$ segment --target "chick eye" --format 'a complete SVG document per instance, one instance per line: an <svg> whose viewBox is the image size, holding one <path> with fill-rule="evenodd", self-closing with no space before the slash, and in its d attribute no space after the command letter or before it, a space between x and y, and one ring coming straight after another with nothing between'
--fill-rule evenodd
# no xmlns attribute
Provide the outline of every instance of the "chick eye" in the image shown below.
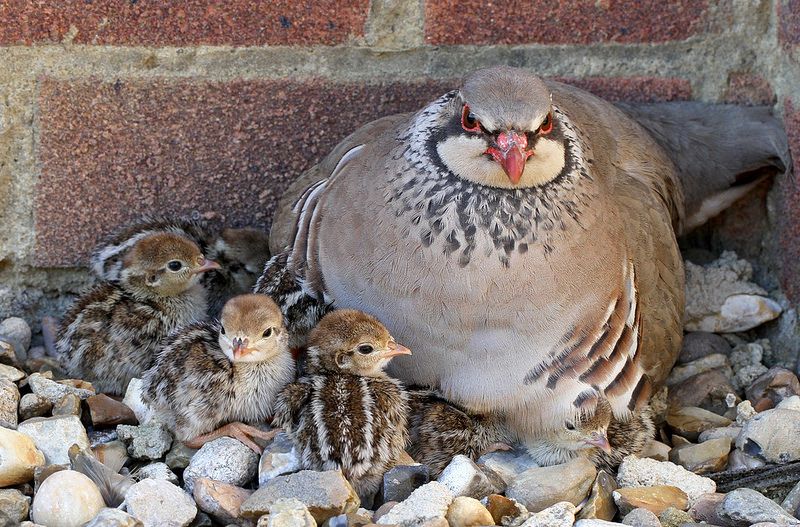
<svg viewBox="0 0 800 527"><path fill-rule="evenodd" d="M174 260L169 262L167 266L170 271L176 272L180 270L183 266L182 262L181 262L177 260Z"/></svg>
<svg viewBox="0 0 800 527"><path fill-rule="evenodd" d="M221 327L220 331L221 335L225 335L226 333L224 326L221 326Z"/></svg>
<svg viewBox="0 0 800 527"><path fill-rule="evenodd" d="M373 346L367 344L363 344L358 347L358 352L362 354L368 354L373 352L374 350Z"/></svg>
<svg viewBox="0 0 800 527"><path fill-rule="evenodd" d="M552 131L553 127L553 121L552 114L548 113L538 130L538 133L543 135L548 134Z"/></svg>
<svg viewBox="0 0 800 527"><path fill-rule="evenodd" d="M565 428L570 431L576 430L575 429L575 427L573 423L567 421L566 423L565 421Z"/></svg>
<svg viewBox="0 0 800 527"><path fill-rule="evenodd" d="M462 127L465 131L472 132L477 132L481 130L481 123L470 110L468 106L464 105L462 113L462 117L461 121Z"/></svg>
<svg viewBox="0 0 800 527"><path fill-rule="evenodd" d="M265 338L269 338L273 333L273 328L271 327L264 331L263 336Z"/></svg>

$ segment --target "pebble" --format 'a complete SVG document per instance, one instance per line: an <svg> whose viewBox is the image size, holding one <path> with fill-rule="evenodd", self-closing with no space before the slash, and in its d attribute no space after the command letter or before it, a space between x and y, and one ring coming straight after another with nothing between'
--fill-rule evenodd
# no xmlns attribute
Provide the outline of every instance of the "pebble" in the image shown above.
<svg viewBox="0 0 800 527"><path fill-rule="evenodd" d="M73 470L62 470L51 475L43 482L34 498L31 513L31 517L34 522L51 527L79 527L95 517L105 505L100 492L96 485L86 476Z"/></svg>
<svg viewBox="0 0 800 527"><path fill-rule="evenodd" d="M28 384L31 388L32 392L48 399L54 406L61 398L70 393L77 395L82 400L94 395L94 391L85 389L77 388L51 380L39 373L33 373L27 378Z"/></svg>
<svg viewBox="0 0 800 527"><path fill-rule="evenodd" d="M546 467L537 467L529 469L518 476L505 492L507 496L518 501L531 511L540 511L561 501L568 501L576 505L582 502L588 495L597 474L596 467L589 461L582 457L564 464Z"/></svg>
<svg viewBox="0 0 800 527"><path fill-rule="evenodd" d="M153 419L154 415L153 410L144 401L142 397L143 389L143 381L138 378L132 378L127 387L122 403L132 410L139 423L147 423Z"/></svg>
<svg viewBox="0 0 800 527"><path fill-rule="evenodd" d="M480 468L468 457L461 455L457 455L453 459L447 466L437 480L450 489L455 497L466 496L479 499L489 495L499 493L503 489L497 489Z"/></svg>
<svg viewBox="0 0 800 527"><path fill-rule="evenodd" d="M661 527L661 524L657 515L656 515L650 510L643 508L635 508L622 518L622 524L634 527Z"/></svg>
<svg viewBox="0 0 800 527"><path fill-rule="evenodd" d="M269 514L263 516L258 520L257 527L316 527L317 523L304 504L298 500L293 498L287 498L275 501L272 505Z"/></svg>
<svg viewBox="0 0 800 527"><path fill-rule="evenodd" d="M736 441L736 447L749 455L761 458L768 462L777 463L787 463L800 459L800 441L796 441L800 434L800 412L778 408L762 412L755 416L744 424L742 431Z"/></svg>
<svg viewBox="0 0 800 527"><path fill-rule="evenodd" d="M178 478L164 462L157 462L156 463L152 463L140 468L137 475L140 480L147 479L153 479L166 480L178 486L179 481Z"/></svg>
<svg viewBox="0 0 800 527"><path fill-rule="evenodd" d="M276 476L298 472L301 468L301 462L292 441L285 433L281 432L267 445L262 453L259 463L258 474L259 486L263 485L268 481Z"/></svg>
<svg viewBox="0 0 800 527"><path fill-rule="evenodd" d="M31 329L27 322L23 319L18 317L10 317L0 322L0 335L14 344L17 352L17 357L19 361L24 361L27 357L27 351L30 347L32 335Z"/></svg>
<svg viewBox="0 0 800 527"><path fill-rule="evenodd" d="M52 403L46 398L33 393L27 393L20 398L19 405L19 416L22 421L35 417L41 417L47 415L52 409Z"/></svg>
<svg viewBox="0 0 800 527"><path fill-rule="evenodd" d="M244 486L256 478L258 465L258 455L238 440L228 437L221 437L203 445L191 459L190 463L183 473L184 487L188 492L192 492L195 479L203 477L229 484L239 486Z"/></svg>
<svg viewBox="0 0 800 527"><path fill-rule="evenodd" d="M748 470L758 468L763 466L767 463L764 460L757 457L751 456L738 449L734 449L730 454L729 457L727 470L731 471Z"/></svg>
<svg viewBox="0 0 800 527"><path fill-rule="evenodd" d="M471 497L465 496L457 496L452 502L449 507L446 514L446 519L450 527L472 527L492 525L494 521L490 513L480 501Z"/></svg>
<svg viewBox="0 0 800 527"><path fill-rule="evenodd" d="M688 507L688 497L686 493L675 486L657 485L658 486L635 487L620 488L613 492L614 501L619 509L621 515L625 515L637 508L644 508L659 516L666 508L675 507L685 511Z"/></svg>
<svg viewBox="0 0 800 527"><path fill-rule="evenodd" d="M196 478L192 495L199 509L211 516L214 520L223 524L236 523L240 515L240 508L243 502L252 495L253 491L206 478Z"/></svg>
<svg viewBox="0 0 800 527"><path fill-rule="evenodd" d="M16 489L0 489L0 513L4 513L9 519L18 523L24 521L28 517L30 505L30 498Z"/></svg>
<svg viewBox="0 0 800 527"><path fill-rule="evenodd" d="M638 458L634 456L628 456L623 461L619 468L617 476L617 482L620 487L653 486L665 485L677 487L687 494L690 506L696 499L705 494L716 492L716 485L714 481L708 478L694 474L684 468L669 462L661 462L646 458Z"/></svg>
<svg viewBox="0 0 800 527"><path fill-rule="evenodd" d="M17 429L18 419L17 411L20 399L20 394L16 384L8 379L0 378L0 427L4 427L13 429Z"/></svg>
<svg viewBox="0 0 800 527"><path fill-rule="evenodd" d="M796 512L800 506L800 482L798 482L790 491L785 497L781 504L782 507L790 514L797 516Z"/></svg>
<svg viewBox="0 0 800 527"><path fill-rule="evenodd" d="M173 470L182 470L189 466L191 459L198 450L191 448L180 442L176 441L166 456L165 461L169 468Z"/></svg>
<svg viewBox="0 0 800 527"><path fill-rule="evenodd" d="M661 461L667 461L672 447L656 440L650 440L645 446L639 456L643 458L649 458Z"/></svg>
<svg viewBox="0 0 800 527"><path fill-rule="evenodd" d="M485 499L487 508L494 519L494 524L509 527L515 527L521 525L530 514L525 507L514 500L501 495L494 494L489 496Z"/></svg>
<svg viewBox="0 0 800 527"><path fill-rule="evenodd" d="M746 527L759 522L771 522L781 525L799 525L800 521L791 516L778 504L754 490L746 488L739 488L728 493L719 505L717 511L719 517L734 527Z"/></svg>
<svg viewBox="0 0 800 527"><path fill-rule="evenodd" d="M663 511L659 516L659 520L663 527L679 527L687 523L693 523L693 518L686 512L673 507L671 507Z"/></svg>
<svg viewBox="0 0 800 527"><path fill-rule="evenodd" d="M70 393L63 396L58 402L53 405L52 412L52 416L73 415L80 417L81 413L81 400L77 395Z"/></svg>
<svg viewBox="0 0 800 527"><path fill-rule="evenodd" d="M577 510L576 506L569 502L560 502L532 515L522 524L522 527L571 527L575 521L575 515Z"/></svg>
<svg viewBox="0 0 800 527"><path fill-rule="evenodd" d="M6 379L12 382L16 382L20 381L25 378L26 374L21 370L9 365L4 364L0 364L0 379Z"/></svg>
<svg viewBox="0 0 800 527"><path fill-rule="evenodd" d="M716 369L693 376L670 388L668 400L671 407L699 407L717 414L723 414L728 408L728 397L733 397L734 404L740 399L736 394L737 390L731 382L732 373L728 367L727 371Z"/></svg>
<svg viewBox="0 0 800 527"><path fill-rule="evenodd" d="M163 480L145 479L131 486L125 496L125 501L127 512L144 523L145 527L154 526L185 527L191 524L197 514L197 508L191 497L178 486Z"/></svg>
<svg viewBox="0 0 800 527"><path fill-rule="evenodd" d="M704 332L690 332L685 335L682 342L682 346L678 360L678 364L685 364L712 354L722 354L727 356L731 351L731 345L722 337L714 333Z"/></svg>
<svg viewBox="0 0 800 527"><path fill-rule="evenodd" d="M143 527L143 523L121 510L114 508L105 508L100 511L98 515L83 527Z"/></svg>
<svg viewBox="0 0 800 527"><path fill-rule="evenodd" d="M762 341L764 340L748 343L746 343L736 346L730 356L732 368L736 372L732 380L734 384L737 388L744 389L760 376L769 370L761 363L764 352L764 343L769 341Z"/></svg>
<svg viewBox="0 0 800 527"><path fill-rule="evenodd" d="M116 400L104 394L99 394L87 398L87 404L89 408L90 417L94 426L115 426L120 424L133 425L138 424L138 420L132 410L123 403Z"/></svg>
<svg viewBox="0 0 800 527"><path fill-rule="evenodd" d="M399 502L405 500L416 489L430 481L430 472L428 467L420 464L414 465L400 465L392 468L384 474L382 491L384 502L394 501Z"/></svg>
<svg viewBox="0 0 800 527"><path fill-rule="evenodd" d="M126 446L122 441L116 440L97 446L92 449L95 456L100 462L115 472L119 472L128 459Z"/></svg>
<svg viewBox="0 0 800 527"><path fill-rule="evenodd" d="M15 350L15 345L11 342L6 340L0 335L0 363L11 365L20 365L20 361L18 359L18 354Z"/></svg>
<svg viewBox="0 0 800 527"><path fill-rule="evenodd" d="M721 427L709 429L701 433L697 439L700 443L720 438L728 438L733 442L737 438L741 431L741 426L729 426L727 427Z"/></svg>
<svg viewBox="0 0 800 527"><path fill-rule="evenodd" d="M624 525L624 524L608 521L597 519L584 519L577 521L574 525L574 527L615 527Z"/></svg>
<svg viewBox="0 0 800 527"><path fill-rule="evenodd" d="M356 511L359 506L359 499L352 487L338 470L321 472L305 470L294 474L279 476L269 481L250 496L241 506L241 516L254 519L268 513L272 504L281 499L290 498L296 498L305 505L318 524L322 524L326 520L337 515Z"/></svg>
<svg viewBox="0 0 800 527"><path fill-rule="evenodd" d="M746 388L746 398L754 404L758 401L764 398L768 398L772 401L773 405L777 405L784 399L788 397L800 395L800 381L796 375L791 371L785 368L779 367L773 367L753 381L751 385Z"/></svg>
<svg viewBox="0 0 800 527"><path fill-rule="evenodd" d="M172 443L172 436L161 422L154 422L139 426L125 425L118 425L116 429L119 439L123 441L127 446L129 455L134 458L139 459L144 459L157 460L163 457L165 453L169 450Z"/></svg>
<svg viewBox="0 0 800 527"><path fill-rule="evenodd" d="M408 499L396 505L386 514L379 519L377 523L383 525L398 525L404 527L412 527L421 526L429 522L445 519L451 504L455 498L449 489L437 481L433 481L415 490Z"/></svg>
<svg viewBox="0 0 800 527"><path fill-rule="evenodd" d="M747 400L740 403L736 406L736 424L741 427L758 413L753 407L749 400Z"/></svg>
<svg viewBox="0 0 800 527"><path fill-rule="evenodd" d="M68 416L59 416L47 418L38 417L27 420L19 424L18 431L27 435L33 440L37 448L42 451L48 464L55 464L70 465L70 459L68 454L69 448L76 443L80 448L90 448L90 443L85 429L77 416L72 415Z"/></svg>
<svg viewBox="0 0 800 527"><path fill-rule="evenodd" d="M539 466L528 453L520 450L510 450L508 451L497 451L486 454L476 461L479 465L488 467L500 476L504 481L509 486L518 476L527 470Z"/></svg>
<svg viewBox="0 0 800 527"><path fill-rule="evenodd" d="M717 508L725 498L725 494L719 493L708 493L697 498L688 512L692 517L694 521L701 522L705 522L712 525L723 525L725 522L717 515Z"/></svg>
<svg viewBox="0 0 800 527"><path fill-rule="evenodd" d="M581 509L577 517L580 519L588 519L595 518L607 520L611 520L615 517L617 512L613 497L613 491L617 489L616 481L605 470L599 471L591 489L589 497Z"/></svg>
<svg viewBox="0 0 800 527"><path fill-rule="evenodd" d="M676 366L672 370L666 381L667 386L671 387L679 384L693 377L713 370L717 370L721 369L730 371L730 363L727 355L721 354L711 354L688 363Z"/></svg>
<svg viewBox="0 0 800 527"><path fill-rule="evenodd" d="M691 441L696 440L703 431L713 428L727 426L731 424L731 420L698 407L672 408L667 415L667 423L674 432Z"/></svg>
<svg viewBox="0 0 800 527"><path fill-rule="evenodd" d="M674 449L670 452L670 461L679 465L696 474L705 474L717 472L724 470L727 466L732 440L728 437L719 437L721 438L711 439L696 445L690 445Z"/></svg>

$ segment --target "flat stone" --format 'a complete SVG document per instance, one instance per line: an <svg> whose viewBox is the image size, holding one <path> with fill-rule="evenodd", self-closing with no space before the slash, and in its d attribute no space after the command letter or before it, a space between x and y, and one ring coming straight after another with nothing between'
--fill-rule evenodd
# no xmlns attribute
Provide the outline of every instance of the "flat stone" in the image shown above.
<svg viewBox="0 0 800 527"><path fill-rule="evenodd" d="M623 526L624 524L613 522L597 519L584 519L577 521L574 525L574 527L614 527Z"/></svg>
<svg viewBox="0 0 800 527"><path fill-rule="evenodd" d="M359 505L359 499L352 487L338 470L321 472L304 470L294 474L279 476L269 481L246 500L241 507L241 516L254 519L270 512L270 506L278 500L288 498L296 498L306 506L318 524L322 524L325 520L343 513L355 512Z"/></svg>
<svg viewBox="0 0 800 527"><path fill-rule="evenodd" d="M115 472L118 472L124 465L128 459L127 448L122 441L116 440L92 448L95 458Z"/></svg>
<svg viewBox="0 0 800 527"><path fill-rule="evenodd" d="M731 351L731 345L722 337L714 333L704 332L690 332L685 335L683 340L680 354L678 360L678 364L685 364L710 355L715 354L729 355Z"/></svg>
<svg viewBox="0 0 800 527"><path fill-rule="evenodd" d="M437 481L434 481L422 486L414 491L408 499L396 505L386 514L379 519L377 523L381 525L398 525L404 527L421 527L429 522L445 519L451 504L455 498L449 489Z"/></svg>
<svg viewBox="0 0 800 527"><path fill-rule="evenodd" d="M76 394L70 393L65 395L57 402L53 405L52 412L52 416L67 416L71 415L81 417L81 399Z"/></svg>
<svg viewBox="0 0 800 527"><path fill-rule="evenodd" d="M12 382L16 382L20 381L26 377L26 374L21 370L9 365L4 364L0 364L0 379L6 379Z"/></svg>
<svg viewBox="0 0 800 527"><path fill-rule="evenodd" d="M121 510L114 508L104 508L99 512L97 516L83 527L142 527L145 525L140 521Z"/></svg>
<svg viewBox="0 0 800 527"><path fill-rule="evenodd" d="M450 527L472 527L492 525L494 520L489 512L479 500L466 496L457 496L452 502L449 507L446 516L446 520Z"/></svg>
<svg viewBox="0 0 800 527"><path fill-rule="evenodd" d="M575 521L576 506L569 502L560 502L532 515L521 525L524 527L571 527Z"/></svg>
<svg viewBox="0 0 800 527"><path fill-rule="evenodd" d="M68 453L70 447L75 444L82 448L89 448L90 444L85 429L77 416L72 415L68 416L59 416L47 418L33 418L19 424L18 431L27 435L33 440L39 450L43 453L48 464L60 464L69 465L70 461Z"/></svg>
<svg viewBox="0 0 800 527"><path fill-rule="evenodd" d="M667 385L671 387L681 383L694 376L713 370L722 369L726 369L730 370L730 363L727 355L719 354L712 354L691 362L674 367L666 381Z"/></svg>
<svg viewBox="0 0 800 527"><path fill-rule="evenodd" d="M20 394L16 384L8 379L0 379L0 427L4 427L13 429L17 429L18 419L18 409L20 398Z"/></svg>
<svg viewBox="0 0 800 527"><path fill-rule="evenodd" d="M667 461L669 457L669 453L672 447L656 440L649 440L638 457L654 459L660 461Z"/></svg>
<svg viewBox="0 0 800 527"><path fill-rule="evenodd" d="M271 506L269 514L263 516L258 520L257 527L316 527L317 523L304 504L298 500L290 498L276 500Z"/></svg>
<svg viewBox="0 0 800 527"><path fill-rule="evenodd" d="M725 494L719 493L710 493L698 497L688 512L692 517L694 521L701 522L705 522L712 525L724 525L725 521L718 516L717 509L725 498Z"/></svg>
<svg viewBox="0 0 800 527"><path fill-rule="evenodd" d="M185 527L191 524L197 514L197 508L191 497L179 487L167 481L152 479L145 479L131 486L126 493L125 498L128 513L143 522L145 526L155 525L161 525L173 527Z"/></svg>
<svg viewBox="0 0 800 527"><path fill-rule="evenodd" d="M495 525L501 525L507 527L515 527L521 525L530 514L525 507L514 500L501 495L492 494L486 498L486 506L492 516Z"/></svg>
<svg viewBox="0 0 800 527"><path fill-rule="evenodd" d="M152 463L140 468L138 472L138 477L140 480L145 479L156 479L165 480L177 485L179 482L178 478L164 462L157 462L156 463Z"/></svg>
<svg viewBox="0 0 800 527"><path fill-rule="evenodd" d="M191 448L180 442L176 441L166 456L165 461L168 466L173 470L182 470L189 466L191 459L196 453L199 450Z"/></svg>
<svg viewBox="0 0 800 527"><path fill-rule="evenodd" d="M46 415L52 410L52 403L46 398L36 394L29 393L22 396L19 403L19 416L22 421L35 417L41 417Z"/></svg>
<svg viewBox="0 0 800 527"><path fill-rule="evenodd" d="M264 448L259 462L258 473L259 486L264 485L268 481L276 476L293 473L298 471L302 468L300 460L292 441L285 433L281 432Z"/></svg>
<svg viewBox="0 0 800 527"><path fill-rule="evenodd" d="M777 405L784 399L788 397L800 395L800 381L794 373L786 368L778 367L773 367L756 379L753 382L746 390L746 396L749 401L754 404L758 401L764 398L768 398L772 401L773 405Z"/></svg>
<svg viewBox="0 0 800 527"><path fill-rule="evenodd" d="M486 454L478 459L478 465L488 467L496 473L505 481L506 485L510 485L518 476L527 470L539 466L527 452L520 450L511 450L509 451L497 451Z"/></svg>
<svg viewBox="0 0 800 527"><path fill-rule="evenodd" d="M138 424L138 420L132 410L123 403L116 400L104 394L99 394L87 398L87 402L89 409L91 419L94 426L115 426L120 424L133 425Z"/></svg>
<svg viewBox="0 0 800 527"><path fill-rule="evenodd" d="M772 409L760 413L745 423L741 433L736 441L736 447L742 450L746 454L759 457L768 462L777 463L786 463L800 459L800 441L796 441L800 434L800 412L783 409Z"/></svg>
<svg viewBox="0 0 800 527"><path fill-rule="evenodd" d="M670 507L663 511L659 516L659 520L663 527L680 527L685 524L693 522L693 518L685 511L672 507Z"/></svg>
<svg viewBox="0 0 800 527"><path fill-rule="evenodd" d="M206 478L196 478L194 485L193 496L195 501L201 510L211 516L214 520L223 524L236 523L240 516L240 508L243 502L252 495L253 491Z"/></svg>
<svg viewBox="0 0 800 527"><path fill-rule="evenodd" d="M700 443L721 438L726 438L731 440L731 442L735 441L741 431L741 426L729 426L725 427L712 428L703 432L699 435L698 440Z"/></svg>
<svg viewBox="0 0 800 527"><path fill-rule="evenodd" d="M588 499L584 504L577 517L579 519L587 519L596 518L611 521L616 515L617 511L613 497L613 491L617 489L616 480L603 470L600 470L594 482Z"/></svg>
<svg viewBox="0 0 800 527"><path fill-rule="evenodd" d="M746 488L739 488L728 493L717 508L717 514L730 525L734 527L747 527L758 522L771 522L781 525L799 525L800 521L789 514L778 504L754 490Z"/></svg>
<svg viewBox="0 0 800 527"><path fill-rule="evenodd" d="M27 378L28 384L31 388L32 392L46 398L54 405L60 401L64 396L71 393L76 395L83 400L95 394L93 390L78 388L51 380L39 373L33 373Z"/></svg>
<svg viewBox="0 0 800 527"><path fill-rule="evenodd" d="M561 501L568 501L576 505L582 502L588 495L597 473L595 466L585 458L578 458L570 462L555 466L531 468L519 475L506 490L507 496L518 501L531 511L540 511Z"/></svg>
<svg viewBox="0 0 800 527"><path fill-rule="evenodd" d="M157 460L163 457L165 453L169 450L172 443L172 436L162 423L155 421L147 424L138 426L124 425L118 425L116 430L120 440L126 443L129 455L134 458L139 459L144 459Z"/></svg>
<svg viewBox="0 0 800 527"><path fill-rule="evenodd" d="M714 481L708 478L697 475L671 462L661 462L646 458L638 458L634 456L628 456L623 461L619 468L617 476L617 482L620 487L655 486L674 486L686 493L690 505L694 504L694 500L705 494L716 492L716 485Z"/></svg>
<svg viewBox="0 0 800 527"><path fill-rule="evenodd" d="M729 456L727 470L731 471L748 470L762 467L767 464L762 458L749 455L745 453L737 448L732 451Z"/></svg>
<svg viewBox="0 0 800 527"><path fill-rule="evenodd" d="M418 465L400 465L392 468L384 474L383 481L383 502L395 501L399 502L404 500L410 496L413 491L430 481L430 475L429 468L424 465L416 464Z"/></svg>
<svg viewBox="0 0 800 527"><path fill-rule="evenodd" d="M34 522L51 527L80 527L95 517L105 505L99 489L88 477L78 472L70 470L63 470L49 476L42 484L34 498L31 513L31 517Z"/></svg>
<svg viewBox="0 0 800 527"><path fill-rule="evenodd" d="M252 450L237 440L229 437L221 437L205 444L191 459L189 465L183 473L184 487L188 492L192 492L195 479L202 477L240 487L246 485L256 478L259 458Z"/></svg>
<svg viewBox="0 0 800 527"><path fill-rule="evenodd" d="M636 508L632 510L622 519L622 524L635 527L662 527L658 517L650 510L643 508Z"/></svg>
<svg viewBox="0 0 800 527"><path fill-rule="evenodd" d="M17 489L0 489L0 513L3 513L10 519L17 522L21 522L28 518L31 498L25 495Z"/></svg>
<svg viewBox="0 0 800 527"><path fill-rule="evenodd" d="M670 461L679 465L696 474L704 474L718 472L724 470L728 463L728 458L731 448L732 440L728 437L719 437L721 438L712 439L696 445L690 445L672 450L670 454Z"/></svg>
<svg viewBox="0 0 800 527"><path fill-rule="evenodd" d="M649 510L658 516L669 507L674 507L685 511L688 507L688 497L685 492L675 486L659 485L660 486L618 488L613 494L614 500L619 510L621 515L625 515L637 508L643 508Z"/></svg>
<svg viewBox="0 0 800 527"><path fill-rule="evenodd" d="M714 413L723 414L728 410L729 395L733 397L734 404L740 400L737 394L737 389L731 381L733 375L729 367L727 370L715 369L695 375L675 385L670 387L668 400L671 407L699 407Z"/></svg>
<svg viewBox="0 0 800 527"><path fill-rule="evenodd" d="M499 493L503 489L497 489L476 463L466 456L460 455L456 455L453 459L443 471L437 480L450 489L454 496L467 496L479 499L492 494Z"/></svg>
<svg viewBox="0 0 800 527"><path fill-rule="evenodd" d="M722 427L727 426L731 424L731 420L698 407L672 408L667 415L667 423L674 432L691 441L696 440L702 432L711 428Z"/></svg>

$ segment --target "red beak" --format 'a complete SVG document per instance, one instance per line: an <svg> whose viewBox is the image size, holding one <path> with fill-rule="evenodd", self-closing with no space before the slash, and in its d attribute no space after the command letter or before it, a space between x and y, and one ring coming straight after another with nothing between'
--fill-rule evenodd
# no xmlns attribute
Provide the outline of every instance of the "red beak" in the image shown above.
<svg viewBox="0 0 800 527"><path fill-rule="evenodd" d="M196 274L218 269L220 269L221 266L216 262L208 259L204 259L201 264L201 266L196 269L192 272Z"/></svg>
<svg viewBox="0 0 800 527"><path fill-rule="evenodd" d="M388 345L389 351L385 352L383 356L386 357L393 357L399 355L412 355L411 351L407 348L391 340Z"/></svg>
<svg viewBox="0 0 800 527"><path fill-rule="evenodd" d="M248 339L234 338L233 341L233 355L234 359L238 359L242 356L249 354L252 350L248 348L249 343Z"/></svg>
<svg viewBox="0 0 800 527"><path fill-rule="evenodd" d="M497 146L489 147L486 151L495 161L499 163L507 175L512 184L516 185L520 181L524 171L527 158L534 154L532 151L527 151L527 136L511 130L507 132L501 132L497 138Z"/></svg>

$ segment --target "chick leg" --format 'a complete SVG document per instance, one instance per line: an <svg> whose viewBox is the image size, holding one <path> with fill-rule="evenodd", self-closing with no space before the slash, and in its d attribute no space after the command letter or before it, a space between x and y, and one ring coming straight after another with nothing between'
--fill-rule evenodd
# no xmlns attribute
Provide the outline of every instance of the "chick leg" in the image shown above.
<svg viewBox="0 0 800 527"><path fill-rule="evenodd" d="M238 422L234 422L223 426L211 432L196 437L183 443L190 448L199 448L206 443L224 436L235 438L244 444L256 453L261 455L262 449L250 438L254 437L266 440L271 440L279 433L280 429L275 429L268 431L263 431L257 428Z"/></svg>

